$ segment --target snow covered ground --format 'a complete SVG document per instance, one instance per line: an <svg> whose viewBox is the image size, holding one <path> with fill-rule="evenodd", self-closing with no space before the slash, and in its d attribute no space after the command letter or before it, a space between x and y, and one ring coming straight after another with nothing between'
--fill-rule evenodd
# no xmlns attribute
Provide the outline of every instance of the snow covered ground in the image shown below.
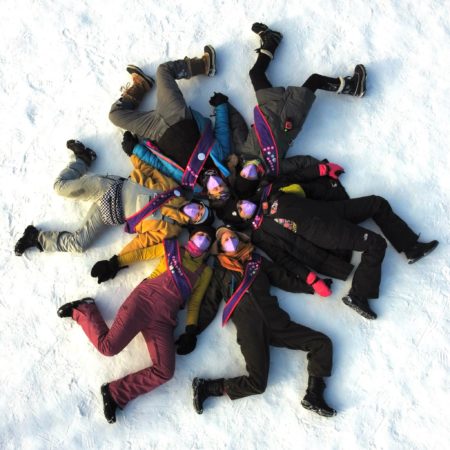
<svg viewBox="0 0 450 450"><path fill-rule="evenodd" d="M448 449L450 435L447 415L449 402L449 230L450 200L448 119L450 115L449 67L450 7L446 0L364 2L356 0L277 1L269 0L155 1L99 1L3 0L0 55L1 130L0 137L1 214L0 287L0 449L408 449ZM301 84L312 73L348 75L356 63L365 63L369 74L367 96L360 99L320 92L302 132L290 154L312 154L342 164L347 170L342 179L352 197L375 193L383 195L425 240L439 239L441 245L431 256L411 266L389 246L385 259L380 299L371 303L380 318L369 323L343 305L340 299L349 289L349 282L335 282L333 297L325 299L276 291L282 305L295 320L328 334L334 342L334 372L328 383L327 399L338 411L336 418L324 419L303 409L300 404L307 381L305 353L273 348L269 384L265 394L231 402L227 397L209 400L201 417L192 409L190 381L196 375L209 377L239 375L245 371L232 324L222 330L218 320L201 336L195 353L178 357L175 377L159 389L130 403L112 426L103 417L99 385L150 364L143 339L139 336L120 355L108 359L97 352L74 323L56 317L57 306L88 295L95 297L109 324L125 296L150 271L147 263L122 272L114 281L100 285L88 275L94 262L117 253L128 239L118 228L106 234L84 255L30 253L20 258L13 255L13 245L30 222L45 229L74 229L89 207L57 196L52 190L53 180L69 159L66 140L77 137L99 153L92 171L127 175L131 165L120 149L121 132L108 121L109 107L128 77L124 67L131 62L154 74L159 63L172 58L200 55L204 44L213 43L218 53L218 74L214 79L198 78L180 83L187 100L195 108L209 115L208 100L213 91L224 91L250 122L255 99L248 76L258 43L250 28L253 21L263 21L284 33L284 40L268 73L274 85ZM143 107L151 108L156 98L150 94Z"/></svg>

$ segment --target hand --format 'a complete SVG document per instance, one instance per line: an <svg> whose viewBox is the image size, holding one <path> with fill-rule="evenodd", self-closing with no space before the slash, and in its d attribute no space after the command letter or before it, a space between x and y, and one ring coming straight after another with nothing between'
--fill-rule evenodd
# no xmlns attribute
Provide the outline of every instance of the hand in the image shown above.
<svg viewBox="0 0 450 450"><path fill-rule="evenodd" d="M218 105L223 104L228 102L228 97L221 93L214 92L214 95L210 98L209 102L211 106L217 107Z"/></svg>
<svg viewBox="0 0 450 450"><path fill-rule="evenodd" d="M120 268L118 263L118 259L115 254L110 260L105 260L99 261L92 266L91 275L93 277L98 277L98 284L114 278L118 271L128 266L125 266Z"/></svg>
<svg viewBox="0 0 450 450"><path fill-rule="evenodd" d="M190 353L195 349L197 340L196 335L197 327L194 325L190 325L186 327L186 332L180 336L175 342L177 346L177 354L184 355Z"/></svg>
<svg viewBox="0 0 450 450"><path fill-rule="evenodd" d="M238 155L234 154L229 155L229 156L227 159L227 165L229 169L231 169L237 166L239 162L239 158Z"/></svg>
<svg viewBox="0 0 450 450"><path fill-rule="evenodd" d="M328 176L333 179L337 180L340 175L345 172L343 167L337 164L333 163L325 162L327 163L322 163L318 165L319 171L319 176Z"/></svg>
<svg viewBox="0 0 450 450"><path fill-rule="evenodd" d="M332 292L330 288L332 283L332 280L328 278L323 280L318 277L314 272L310 272L306 279L306 283L312 287L315 293L323 297L327 297L331 295Z"/></svg>
<svg viewBox="0 0 450 450"><path fill-rule="evenodd" d="M124 152L130 157L132 153L134 148L138 142L138 138L129 131L125 131L121 145Z"/></svg>

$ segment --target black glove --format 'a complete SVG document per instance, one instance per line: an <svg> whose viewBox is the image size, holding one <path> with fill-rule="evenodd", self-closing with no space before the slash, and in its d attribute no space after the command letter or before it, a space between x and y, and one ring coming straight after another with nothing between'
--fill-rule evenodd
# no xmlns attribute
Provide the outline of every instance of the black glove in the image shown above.
<svg viewBox="0 0 450 450"><path fill-rule="evenodd" d="M178 189L182 197L188 201L190 201L193 199L194 195L194 194L193 190L188 187L184 186L180 186L176 189Z"/></svg>
<svg viewBox="0 0 450 450"><path fill-rule="evenodd" d="M228 97L221 93L214 92L214 95L210 98L209 102L211 106L217 107L218 105L223 104L228 102Z"/></svg>
<svg viewBox="0 0 450 450"><path fill-rule="evenodd" d="M185 355L192 352L195 349L197 340L196 336L197 332L197 327L194 325L188 325L186 328L185 333L179 336L179 338L174 342L177 346L177 354L181 355Z"/></svg>
<svg viewBox="0 0 450 450"><path fill-rule="evenodd" d="M138 138L129 131L125 131L121 145L124 152L130 157L136 144L138 144Z"/></svg>
<svg viewBox="0 0 450 450"><path fill-rule="evenodd" d="M104 260L96 262L92 268L91 273L91 277L98 277L98 284L111 279L115 277L119 270L120 270L125 268L129 266L119 267L118 260L116 254L109 260Z"/></svg>

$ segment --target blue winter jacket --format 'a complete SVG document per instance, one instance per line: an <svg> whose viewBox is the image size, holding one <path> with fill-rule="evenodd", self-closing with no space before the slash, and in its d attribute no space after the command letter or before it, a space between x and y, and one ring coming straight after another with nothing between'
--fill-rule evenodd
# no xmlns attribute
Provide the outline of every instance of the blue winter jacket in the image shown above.
<svg viewBox="0 0 450 450"><path fill-rule="evenodd" d="M225 178L231 174L226 166L226 160L231 153L231 140L228 107L227 103L223 103L215 108L216 117L214 130L215 140L210 155L216 166ZM162 159L155 154L146 145L138 144L133 148L133 153L140 159L181 184L183 172L177 164L168 158ZM211 120L194 110L191 111L199 129L201 135L206 125Z"/></svg>

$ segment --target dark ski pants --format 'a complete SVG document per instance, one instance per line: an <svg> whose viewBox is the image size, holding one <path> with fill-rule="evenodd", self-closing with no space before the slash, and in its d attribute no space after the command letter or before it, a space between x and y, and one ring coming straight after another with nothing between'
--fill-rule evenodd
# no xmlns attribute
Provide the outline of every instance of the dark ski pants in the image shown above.
<svg viewBox="0 0 450 450"><path fill-rule="evenodd" d="M270 346L281 347L307 352L308 364L307 368L309 375L320 377L327 377L331 375L332 363L332 342L326 335L291 321L286 312L279 308L271 311L269 322L265 321L255 310L251 317L237 309L233 314L232 319L237 329L237 339L246 363L248 375L225 379L224 385L226 394L233 400L256 394L261 394L266 390L270 363Z"/></svg>
<svg viewBox="0 0 450 450"><path fill-rule="evenodd" d="M105 356L113 356L121 352L138 333L143 334L153 365L137 372L111 382L109 387L112 397L122 409L131 400L142 394L149 392L171 379L175 369L175 350L173 334L176 323L176 316L180 306L181 300L169 292L165 292L164 288L165 282L160 281L162 287L155 291L152 281L147 279L142 282L128 297L120 308L110 329L106 324L95 304L84 304L73 311L73 318L81 327L94 346Z"/></svg>
<svg viewBox="0 0 450 450"><path fill-rule="evenodd" d="M182 120L193 118L190 110L185 101L182 93L176 81L179 79L189 78L189 74L186 61L182 60L170 61L159 65L156 75L157 103L155 110L149 111L137 111L135 105L125 102L121 98L112 105L109 115L110 121L118 127L132 132L143 138L148 138L157 142L168 128Z"/></svg>
<svg viewBox="0 0 450 450"><path fill-rule="evenodd" d="M301 218L299 222L298 233L314 244L325 249L334 250L353 250L362 252L361 261L354 274L351 291L355 295L367 298L378 298L381 277L381 266L387 246L384 237L356 224L368 219L372 218L380 228L384 235L398 252L405 251L417 242L418 237L400 217L395 214L387 200L378 196L368 196L355 199L333 202L321 202L305 200L300 210Z"/></svg>

